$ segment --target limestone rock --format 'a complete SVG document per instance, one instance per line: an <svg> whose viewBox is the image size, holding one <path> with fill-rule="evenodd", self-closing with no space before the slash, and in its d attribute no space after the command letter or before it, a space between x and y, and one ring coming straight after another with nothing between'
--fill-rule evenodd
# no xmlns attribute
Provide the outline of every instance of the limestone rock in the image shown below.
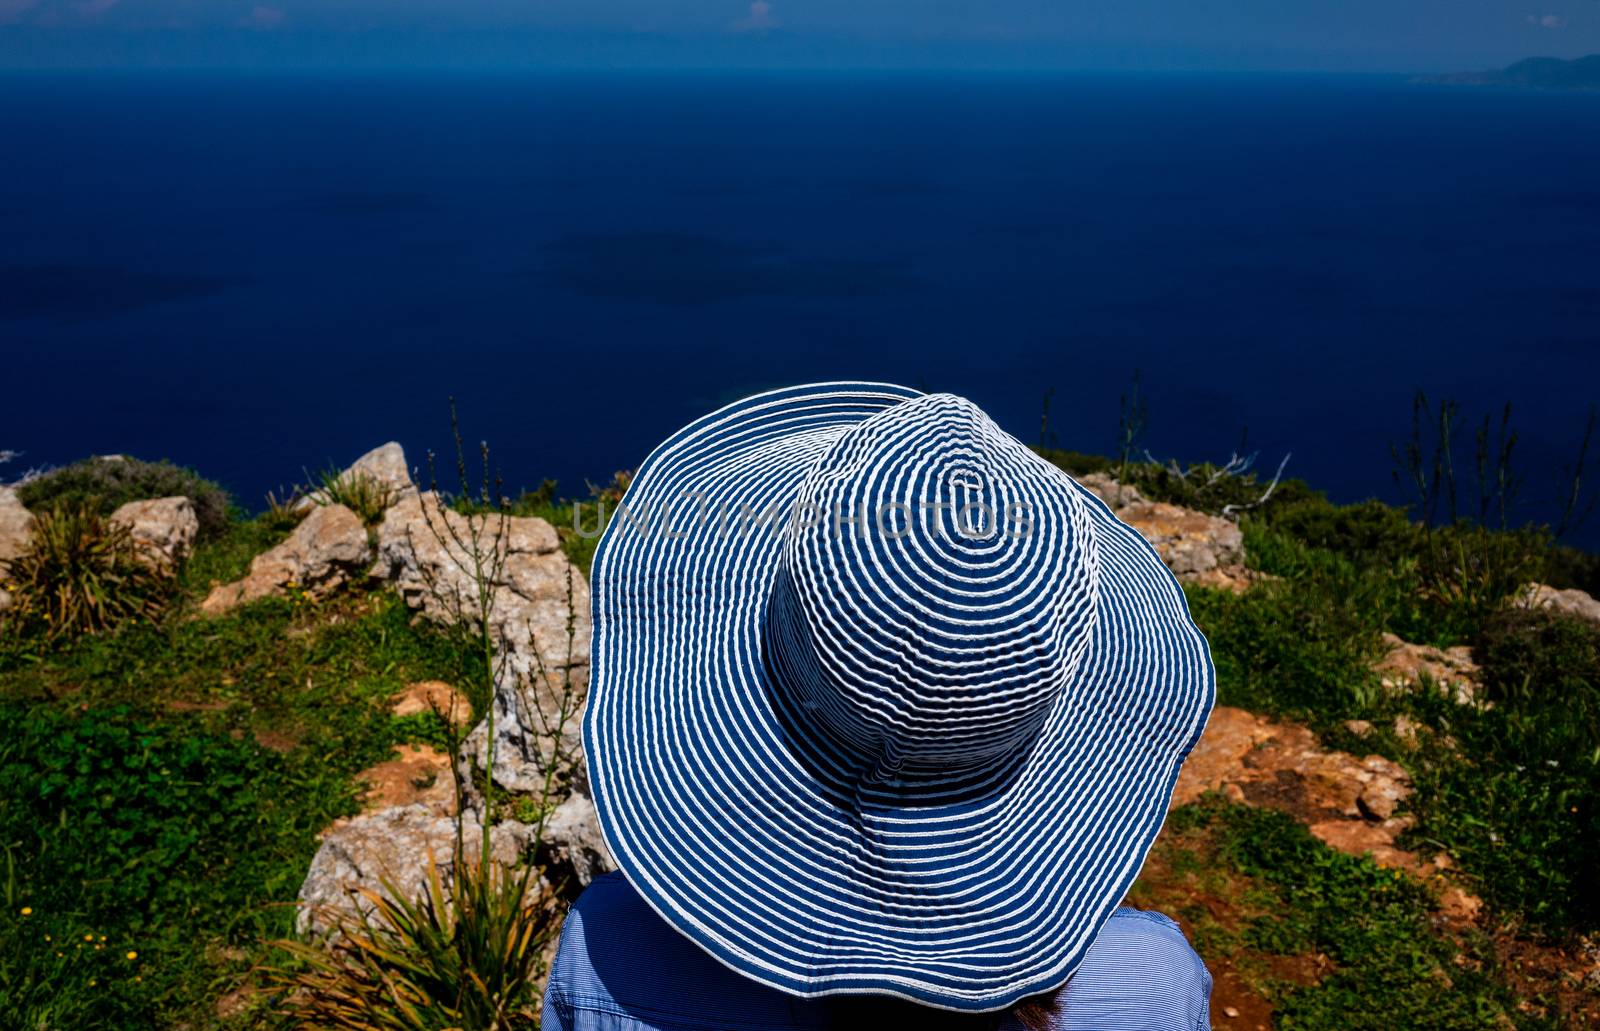
<svg viewBox="0 0 1600 1031"><path fill-rule="evenodd" d="M296 921L301 933L324 933L332 927L338 914L372 913L374 903L357 893L363 889L382 895L384 879L415 899L425 888L429 855L446 883L453 874L455 821L420 804L387 808L338 822L324 834L299 893L301 908ZM528 846L525 828L515 823L498 824L491 830L490 846L492 858L509 866L519 862ZM482 840L479 826L469 819L462 830L467 854L475 856Z"/></svg>
<svg viewBox="0 0 1600 1031"><path fill-rule="evenodd" d="M31 540L34 517L22 503L15 490L10 487L0 486L0 562L15 559L26 551Z"/></svg>
<svg viewBox="0 0 1600 1031"><path fill-rule="evenodd" d="M1214 582L1224 575L1231 580L1248 581L1248 574L1243 569L1244 553L1242 535L1238 526L1228 520L1161 502L1142 502L1122 506L1115 514L1149 541L1179 580Z"/></svg>
<svg viewBox="0 0 1600 1031"><path fill-rule="evenodd" d="M1096 496L1115 512L1124 507L1145 504L1146 500L1136 487L1122 484L1106 472L1098 472L1075 478L1077 482Z"/></svg>
<svg viewBox="0 0 1600 1031"><path fill-rule="evenodd" d="M248 574L241 580L214 588L200 606L203 614L216 615L267 596L285 593L292 583L315 597L326 596L363 570L371 560L371 551L366 532L359 517L343 505L318 506L299 524L286 540L253 560Z"/></svg>
<svg viewBox="0 0 1600 1031"><path fill-rule="evenodd" d="M567 893L574 896L597 877L616 869L604 840L593 801L582 791L575 791L546 819L541 846L541 855L552 883L565 885Z"/></svg>
<svg viewBox="0 0 1600 1031"><path fill-rule="evenodd" d="M129 502L119 507L110 517L110 521L128 528L143 562L156 568L171 570L184 560L191 551L199 532L199 524L193 502L185 495Z"/></svg>
<svg viewBox="0 0 1600 1031"><path fill-rule="evenodd" d="M1373 667L1385 689L1395 693L1420 685L1425 676L1459 704L1471 704L1477 693L1479 668L1472 659L1470 648L1463 646L1441 649L1430 646L1411 644L1392 634L1385 633L1382 639L1386 649L1384 656Z"/></svg>
<svg viewBox="0 0 1600 1031"><path fill-rule="evenodd" d="M1179 577L1185 582L1214 589L1242 593L1261 580L1273 578L1248 568L1241 563L1234 563Z"/></svg>
<svg viewBox="0 0 1600 1031"><path fill-rule="evenodd" d="M372 573L393 583L410 606L428 619L447 624L463 621L475 626L479 607L470 540L476 528L481 565L494 572L489 617L499 674L493 699L496 737L493 776L500 786L512 792L535 793L543 789L543 770L552 755L545 727L556 719L564 697L569 709L563 752L576 755L578 727L573 705L586 691L590 632L588 584L562 552L556 531L543 519L493 516L474 520L445 507L432 492L405 498L389 511L379 529L378 561ZM463 753L483 767L488 740L486 720L463 743Z"/></svg>
<svg viewBox="0 0 1600 1031"><path fill-rule="evenodd" d="M407 497L416 495L416 491L403 449L399 443L391 441L362 455L341 474L341 479L368 478L390 492L390 507ZM328 499L319 491L313 491L295 504L297 511L309 511L312 507L325 504Z"/></svg>
<svg viewBox="0 0 1600 1031"><path fill-rule="evenodd" d="M1559 590L1541 583L1532 583L1525 588L1518 603L1528 608L1548 610L1585 619L1600 625L1600 602L1586 592L1578 589Z"/></svg>
<svg viewBox="0 0 1600 1031"><path fill-rule="evenodd" d="M11 607L12 599L4 587L6 579L6 563L18 557L26 551L31 540L34 517L23 505L12 487L0 486L0 613Z"/></svg>
<svg viewBox="0 0 1600 1031"><path fill-rule="evenodd" d="M475 628L481 613L474 567L488 572L488 623L496 667L493 781L503 791L542 795L551 762L579 757L579 706L589 673L589 584L563 554L557 532L542 519L490 516L471 519L445 506L435 493L410 492L390 508L378 529L378 557L370 574L389 582L423 619ZM418 802L364 815L329 832L301 891L302 900L324 904L344 897L344 885L374 883L373 869L383 868L415 885L426 875L429 849L437 862L450 859L452 824L436 784L423 784ZM558 770L557 783L571 783L577 790L548 816L540 859L570 885L582 886L610 867L579 764L572 770ZM419 755L411 751L373 769L367 779L404 797ZM423 711L452 695L446 684L413 684L393 702L397 712ZM461 744L466 785L474 783L472 764L485 769L490 738L487 718ZM503 819L493 829L495 853L530 848L534 827ZM472 788L466 796L469 843L478 841L476 813L483 813L483 797ZM570 717L558 752L545 728L564 706Z"/></svg>

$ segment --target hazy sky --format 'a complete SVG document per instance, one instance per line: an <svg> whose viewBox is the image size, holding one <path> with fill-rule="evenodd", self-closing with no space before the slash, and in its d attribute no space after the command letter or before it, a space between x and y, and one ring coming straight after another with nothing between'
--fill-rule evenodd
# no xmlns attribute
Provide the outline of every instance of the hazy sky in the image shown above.
<svg viewBox="0 0 1600 1031"><path fill-rule="evenodd" d="M800 0L0 0L0 66L409 65L508 65L838 67L1169 68L1411 71L1497 66L1530 55L1576 56L1600 50L1600 0Z"/></svg>

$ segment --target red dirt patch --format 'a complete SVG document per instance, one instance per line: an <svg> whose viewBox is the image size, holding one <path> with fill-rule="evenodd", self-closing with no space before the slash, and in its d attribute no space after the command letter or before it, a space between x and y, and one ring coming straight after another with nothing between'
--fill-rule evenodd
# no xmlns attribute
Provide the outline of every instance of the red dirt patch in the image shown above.
<svg viewBox="0 0 1600 1031"><path fill-rule="evenodd" d="M398 718L433 712L437 712L458 729L463 728L470 722L472 714L471 706L466 697L449 684L441 681L419 681L408 684L404 690L390 699L390 712Z"/></svg>
<svg viewBox="0 0 1600 1031"><path fill-rule="evenodd" d="M393 758L357 774L357 778L369 785L362 799L362 811L373 811L389 807L423 803L443 815L450 815L454 810L455 797L448 754L440 752L427 745L396 745Z"/></svg>
<svg viewBox="0 0 1600 1031"><path fill-rule="evenodd" d="M258 728L252 732L255 740L263 747L281 754L290 752L299 746L300 740L299 735L270 728Z"/></svg>
<svg viewBox="0 0 1600 1031"><path fill-rule="evenodd" d="M218 712L226 710L231 703L224 700L195 700L174 699L164 702L164 708L170 712Z"/></svg>

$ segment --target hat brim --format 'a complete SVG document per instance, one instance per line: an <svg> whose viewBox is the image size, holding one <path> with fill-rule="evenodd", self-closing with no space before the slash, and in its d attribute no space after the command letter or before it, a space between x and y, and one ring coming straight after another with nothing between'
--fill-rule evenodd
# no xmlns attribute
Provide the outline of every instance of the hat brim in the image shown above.
<svg viewBox="0 0 1600 1031"><path fill-rule="evenodd" d="M794 747L763 650L765 618L782 562L782 529L760 521L792 503L812 463L851 425L921 394L888 384L821 384L758 395L701 418L665 442L645 460L597 549L592 575L594 639L584 738L591 784L606 844L636 890L665 920L716 958L746 976L792 994L881 993L951 1010L990 1011L1064 984L1133 882L1163 822L1180 764L1198 740L1215 699L1214 667L1178 584L1149 544L1094 496L1057 470L1091 512L1099 554L1098 616L1090 646L1028 752L982 790L897 798L893 786L865 793Z"/></svg>

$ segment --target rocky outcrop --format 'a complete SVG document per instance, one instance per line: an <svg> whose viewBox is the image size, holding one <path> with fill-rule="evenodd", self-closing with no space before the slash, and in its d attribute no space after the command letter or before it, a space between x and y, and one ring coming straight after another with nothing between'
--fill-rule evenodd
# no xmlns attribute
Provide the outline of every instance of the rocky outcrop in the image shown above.
<svg viewBox="0 0 1600 1031"><path fill-rule="evenodd" d="M1232 590L1243 590L1253 578L1245 566L1242 534L1238 526L1227 519L1165 503L1143 501L1117 508L1116 515L1135 529L1153 546L1165 563L1180 580Z"/></svg>
<svg viewBox="0 0 1600 1031"><path fill-rule="evenodd" d="M492 627L509 648L533 643L553 666L566 664L569 589L578 616L572 662L588 663L588 584L561 552L559 537L549 523L540 518L487 516L473 519L442 505L437 494L431 492L404 499L388 512L378 531L378 559L373 574L394 584L411 608L438 623L476 622L479 605L474 569L480 565L489 576L493 593L489 619Z"/></svg>
<svg viewBox="0 0 1600 1031"><path fill-rule="evenodd" d="M418 616L445 625L478 626L485 606L495 661L493 782L503 792L541 796L547 787L546 772L563 759L577 763L574 769L557 768L556 781L575 788L546 818L544 829L503 818L491 830L495 856L508 864L522 861L539 835L539 856L551 879L573 893L612 867L586 787L581 761L578 705L587 686L590 629L588 583L561 551L559 536L547 522L534 518L462 515L442 503L438 495L410 490L388 509L377 533L377 556L370 575L392 584ZM376 889L380 874L414 888L424 880L428 853L441 865L449 860L456 818L468 828L469 847L476 847L483 801L475 773L488 767L489 723L487 717L462 741L462 776L469 811L454 817L454 785L445 757L421 747L399 747L392 759L362 774L369 785L368 805L383 806L328 831L301 890L303 927L327 926L316 914L334 905L350 906L350 888ZM414 684L392 701L395 714L467 710L447 684ZM568 718L558 751L548 728L564 710ZM489 596L479 598L480 570Z"/></svg>
<svg viewBox="0 0 1600 1031"><path fill-rule="evenodd" d="M1322 750L1313 732L1300 725L1276 722L1233 707L1218 707L1213 713L1202 738L1183 766L1174 794L1173 805L1194 801L1204 791L1220 791L1239 801L1251 801L1288 811L1312 825L1330 821L1362 820L1380 823L1394 819L1399 804L1410 792L1410 778L1398 764L1376 755L1361 757Z"/></svg>
<svg viewBox="0 0 1600 1031"><path fill-rule="evenodd" d="M1277 722L1236 708L1218 707L1212 714L1200 742L1184 764L1174 791L1172 805L1190 803L1207 791L1218 791L1236 802L1280 810L1305 824L1313 835L1331 847L1355 855L1369 854L1378 865L1405 870L1434 878L1448 862L1428 861L1396 845L1397 837L1410 826L1411 819L1400 810L1413 789L1409 775L1397 763L1377 755L1360 756L1322 749L1313 733L1305 726ZM1452 884L1440 881L1441 903L1456 915L1471 916L1481 903Z"/></svg>
<svg viewBox="0 0 1600 1031"><path fill-rule="evenodd" d="M488 607L489 628L496 647L495 735L494 778L500 786L515 793L541 791L552 738L544 729L557 719L564 699L568 710L564 753L576 755L578 728L573 705L586 691L590 632L588 587L585 578L565 557L555 530L544 519L493 516L471 519L441 504L437 495L431 492L406 498L389 511L378 531L378 561L372 573L394 584L410 606L426 618L445 624L477 625L480 603L473 569L483 568L492 591ZM465 741L462 752L483 766L489 732L486 721Z"/></svg>
<svg viewBox="0 0 1600 1031"><path fill-rule="evenodd" d="M543 796L552 764L574 763L576 768L557 768L556 782L575 788L546 818L538 856L552 880L574 894L600 873L611 869L581 765L579 704L586 689L590 630L588 583L561 551L559 537L547 522L534 518L468 517L442 504L437 494L411 492L390 508L378 530L377 558L370 575L390 583L421 617L445 625L477 626L481 609L475 570L482 569L489 592L487 620L495 651L493 780L499 792ZM384 806L330 832L314 861L301 898L320 904L343 894L342 884L373 884L367 869L385 865L394 874L421 880L428 847L440 858L456 801L446 758L428 749L402 746L391 759L360 775L369 785L368 806ZM475 772L488 768L489 720L484 718L462 743L462 770L468 812L462 815L474 833L484 805ZM432 711L469 715L464 701L443 683L418 683L391 700L397 716ZM503 818L493 830L497 852L508 843L530 848L539 828ZM549 730L565 708L567 717L558 753Z"/></svg>
<svg viewBox="0 0 1600 1031"><path fill-rule="evenodd" d="M363 890L386 896L385 882L414 899L424 890L430 856L446 884L452 876L456 821L421 804L390 807L337 823L325 833L298 895L302 905L296 921L300 933L324 933L334 926L341 915L370 914L375 907ZM518 862L528 849L525 826L509 822L493 827L490 837L491 856L509 867ZM463 825L464 850L468 856L476 856L482 840L480 829L472 820Z"/></svg>
<svg viewBox="0 0 1600 1031"><path fill-rule="evenodd" d="M1107 473L1099 472L1076 478L1078 483L1089 490L1115 512L1126 506L1145 503L1146 499L1134 486L1122 484Z"/></svg>
<svg viewBox="0 0 1600 1031"><path fill-rule="evenodd" d="M343 505L318 506L291 533L286 540L252 560L249 573L239 581L214 588L199 607L204 615L217 615L264 597L285 594L292 586L316 597L326 596L362 572L371 561L371 548L360 518Z"/></svg>
<svg viewBox="0 0 1600 1031"><path fill-rule="evenodd" d="M592 799L583 791L575 791L547 817L543 831L540 851L547 878L570 894L575 894L597 877L616 868L606 846Z"/></svg>
<svg viewBox="0 0 1600 1031"><path fill-rule="evenodd" d="M1517 602L1524 607L1535 609L1543 609L1591 621L1600 625L1600 602L1586 592L1579 589L1560 590L1541 583L1532 583L1525 587Z"/></svg>
<svg viewBox="0 0 1600 1031"><path fill-rule="evenodd" d="M362 455L339 476L341 480L368 479L389 493L389 507L417 493L403 449L399 443L391 441ZM329 500L321 490L314 490L295 504L298 511L308 511L314 506L326 504Z"/></svg>
<svg viewBox="0 0 1600 1031"><path fill-rule="evenodd" d="M1134 487L1122 484L1103 471L1077 478L1077 482L1103 501L1124 522L1136 529L1154 548L1179 581L1241 593L1264 575L1245 567L1242 533L1237 525L1228 519L1162 502L1149 501Z"/></svg>
<svg viewBox="0 0 1600 1031"><path fill-rule="evenodd" d="M1392 693L1417 688L1427 680L1460 704L1469 704L1476 698L1479 668L1472 659L1468 646L1457 646L1447 649L1409 643L1390 633L1384 633L1382 640L1387 651L1373 667L1385 689Z"/></svg>
<svg viewBox="0 0 1600 1031"><path fill-rule="evenodd" d="M22 503L13 488L0 485L0 612L11 606L11 596L4 588L6 577L6 563L22 555L28 548L31 541L34 518Z"/></svg>
<svg viewBox="0 0 1600 1031"><path fill-rule="evenodd" d="M184 496L162 498L129 502L119 507L110 517L111 522L127 528L143 562L152 567L168 571L175 569L191 552L199 532L199 522L192 500Z"/></svg>

